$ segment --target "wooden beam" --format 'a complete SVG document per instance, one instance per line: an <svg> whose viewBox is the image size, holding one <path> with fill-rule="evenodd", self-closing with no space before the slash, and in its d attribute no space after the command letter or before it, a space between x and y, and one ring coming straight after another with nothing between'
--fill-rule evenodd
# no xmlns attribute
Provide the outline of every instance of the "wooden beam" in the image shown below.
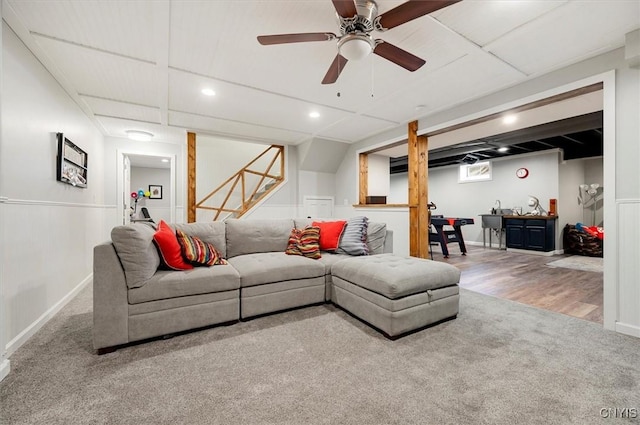
<svg viewBox="0 0 640 425"><path fill-rule="evenodd" d="M359 156L359 197L358 204L362 205L366 204L366 198L368 195L368 153L360 153Z"/></svg>
<svg viewBox="0 0 640 425"><path fill-rule="evenodd" d="M196 133L187 132L187 175L188 179L187 186L187 222L191 223L196 221Z"/></svg>
<svg viewBox="0 0 640 425"><path fill-rule="evenodd" d="M428 140L426 136L417 136L418 124L417 120L408 124L408 198L410 206L409 223L409 255L420 258L428 258L428 253L429 243L428 238L429 234L428 187L428 154L427 150L428 144Z"/></svg>

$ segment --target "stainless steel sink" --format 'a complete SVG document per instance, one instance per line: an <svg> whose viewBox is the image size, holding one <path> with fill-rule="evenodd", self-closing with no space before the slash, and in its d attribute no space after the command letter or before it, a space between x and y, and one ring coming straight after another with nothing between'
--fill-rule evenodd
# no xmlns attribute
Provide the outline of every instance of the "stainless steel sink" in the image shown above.
<svg viewBox="0 0 640 425"><path fill-rule="evenodd" d="M482 228L496 229L500 229L504 228L503 223L503 214L481 214L481 220Z"/></svg>
<svg viewBox="0 0 640 425"><path fill-rule="evenodd" d="M502 247L502 231L505 227L504 222L504 215L512 215L513 211L510 209L498 209L495 214L481 214L481 224L483 231L483 246L486 246L485 233L485 229L489 229L489 246L491 249L492 241L492 230L496 230L498 238L498 248L501 249Z"/></svg>

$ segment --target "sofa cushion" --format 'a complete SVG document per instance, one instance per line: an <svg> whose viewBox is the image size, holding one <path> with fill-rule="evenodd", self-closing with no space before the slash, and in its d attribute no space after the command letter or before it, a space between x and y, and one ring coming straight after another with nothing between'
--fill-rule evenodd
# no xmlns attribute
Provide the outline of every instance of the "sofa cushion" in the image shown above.
<svg viewBox="0 0 640 425"><path fill-rule="evenodd" d="M333 252L338 248L339 242L346 225L346 220L340 220L338 221L313 221L311 226L319 227L320 231L320 249L323 251L328 251Z"/></svg>
<svg viewBox="0 0 640 425"><path fill-rule="evenodd" d="M174 225L175 229L181 231L190 236L195 236L204 242L212 244L222 256L224 258L226 258L226 227L224 222L220 221L216 222L181 223Z"/></svg>
<svg viewBox="0 0 640 425"><path fill-rule="evenodd" d="M390 299L395 299L435 289L458 284L462 272L450 264L412 257L401 257L390 254L383 254L374 256L354 257L336 263L332 268L333 279L340 278L346 281L382 295Z"/></svg>
<svg viewBox="0 0 640 425"><path fill-rule="evenodd" d="M294 223L292 219L277 219L249 220L231 219L226 221L226 240L227 258L231 258L239 255L256 253L275 252L280 252L284 257L284 252L287 247L290 230L294 227Z"/></svg>
<svg viewBox="0 0 640 425"><path fill-rule="evenodd" d="M180 245L182 254L185 260L196 266L200 265L205 266L224 265L228 263L226 261L213 244L203 241L196 236L191 236L180 230L176 230L177 239Z"/></svg>
<svg viewBox="0 0 640 425"><path fill-rule="evenodd" d="M167 223L161 220L158 225L158 229L154 235L153 238L158 248L163 264L167 267L174 270L186 270L194 268L182 258L182 251L175 232Z"/></svg>
<svg viewBox="0 0 640 425"><path fill-rule="evenodd" d="M317 259L321 258L320 247L320 230L318 227L308 226L306 228L302 229L293 228L290 233L288 245L285 253L289 255L300 255L308 258Z"/></svg>
<svg viewBox="0 0 640 425"><path fill-rule="evenodd" d="M240 288L240 276L234 268L228 265L222 265L214 267L198 267L191 270L179 271L158 271L143 287L130 289L128 293L129 304L133 304L163 299L233 290Z"/></svg>
<svg viewBox="0 0 640 425"><path fill-rule="evenodd" d="M338 248L336 252L341 254L356 255L368 255L369 253L367 242L368 218L363 216L348 218L346 227L343 234Z"/></svg>
<svg viewBox="0 0 640 425"><path fill-rule="evenodd" d="M121 263L124 271L127 285L130 289L142 286L153 276L160 264L160 258L157 250L153 242L153 237L156 229L144 223L138 223L131 225L114 227L111 232L111 239Z"/></svg>
<svg viewBox="0 0 640 425"><path fill-rule="evenodd" d="M345 259L352 258L350 255L330 253L326 253L317 261L321 263L325 266L325 274L330 274L333 265L340 261Z"/></svg>
<svg viewBox="0 0 640 425"><path fill-rule="evenodd" d="M304 279L324 276L325 272L325 266L317 261L301 256L297 256L287 255L283 252L269 252L263 253L248 254L229 258L229 262L238 272L241 277L241 286L244 287L298 279Z"/></svg>
<svg viewBox="0 0 640 425"><path fill-rule="evenodd" d="M367 242L368 250L370 255L375 255L384 253L384 245L386 237L386 224L377 222L369 222L367 228Z"/></svg>

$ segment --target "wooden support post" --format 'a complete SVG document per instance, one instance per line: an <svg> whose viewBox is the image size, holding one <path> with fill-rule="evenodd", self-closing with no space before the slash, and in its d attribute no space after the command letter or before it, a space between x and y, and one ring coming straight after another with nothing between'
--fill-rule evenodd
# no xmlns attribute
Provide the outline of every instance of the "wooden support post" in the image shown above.
<svg viewBox="0 0 640 425"><path fill-rule="evenodd" d="M429 239L428 198L428 140L426 136L417 136L418 124L417 120L408 124L408 183L409 191L408 195L410 208L409 227L409 254L415 257L424 258L428 258Z"/></svg>
<svg viewBox="0 0 640 425"><path fill-rule="evenodd" d="M187 132L187 175L188 179L187 186L187 222L191 223L196 221L196 133Z"/></svg>
<svg viewBox="0 0 640 425"><path fill-rule="evenodd" d="M362 205L366 204L366 199L368 195L368 153L360 153L359 156L359 197L358 204Z"/></svg>

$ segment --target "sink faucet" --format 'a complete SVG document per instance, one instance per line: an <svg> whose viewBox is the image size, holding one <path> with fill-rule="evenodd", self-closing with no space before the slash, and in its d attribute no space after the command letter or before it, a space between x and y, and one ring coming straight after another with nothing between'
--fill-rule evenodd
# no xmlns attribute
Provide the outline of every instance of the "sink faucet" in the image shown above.
<svg viewBox="0 0 640 425"><path fill-rule="evenodd" d="M496 200L495 204L497 204L497 212L500 213L501 207L501 202L500 200Z"/></svg>

